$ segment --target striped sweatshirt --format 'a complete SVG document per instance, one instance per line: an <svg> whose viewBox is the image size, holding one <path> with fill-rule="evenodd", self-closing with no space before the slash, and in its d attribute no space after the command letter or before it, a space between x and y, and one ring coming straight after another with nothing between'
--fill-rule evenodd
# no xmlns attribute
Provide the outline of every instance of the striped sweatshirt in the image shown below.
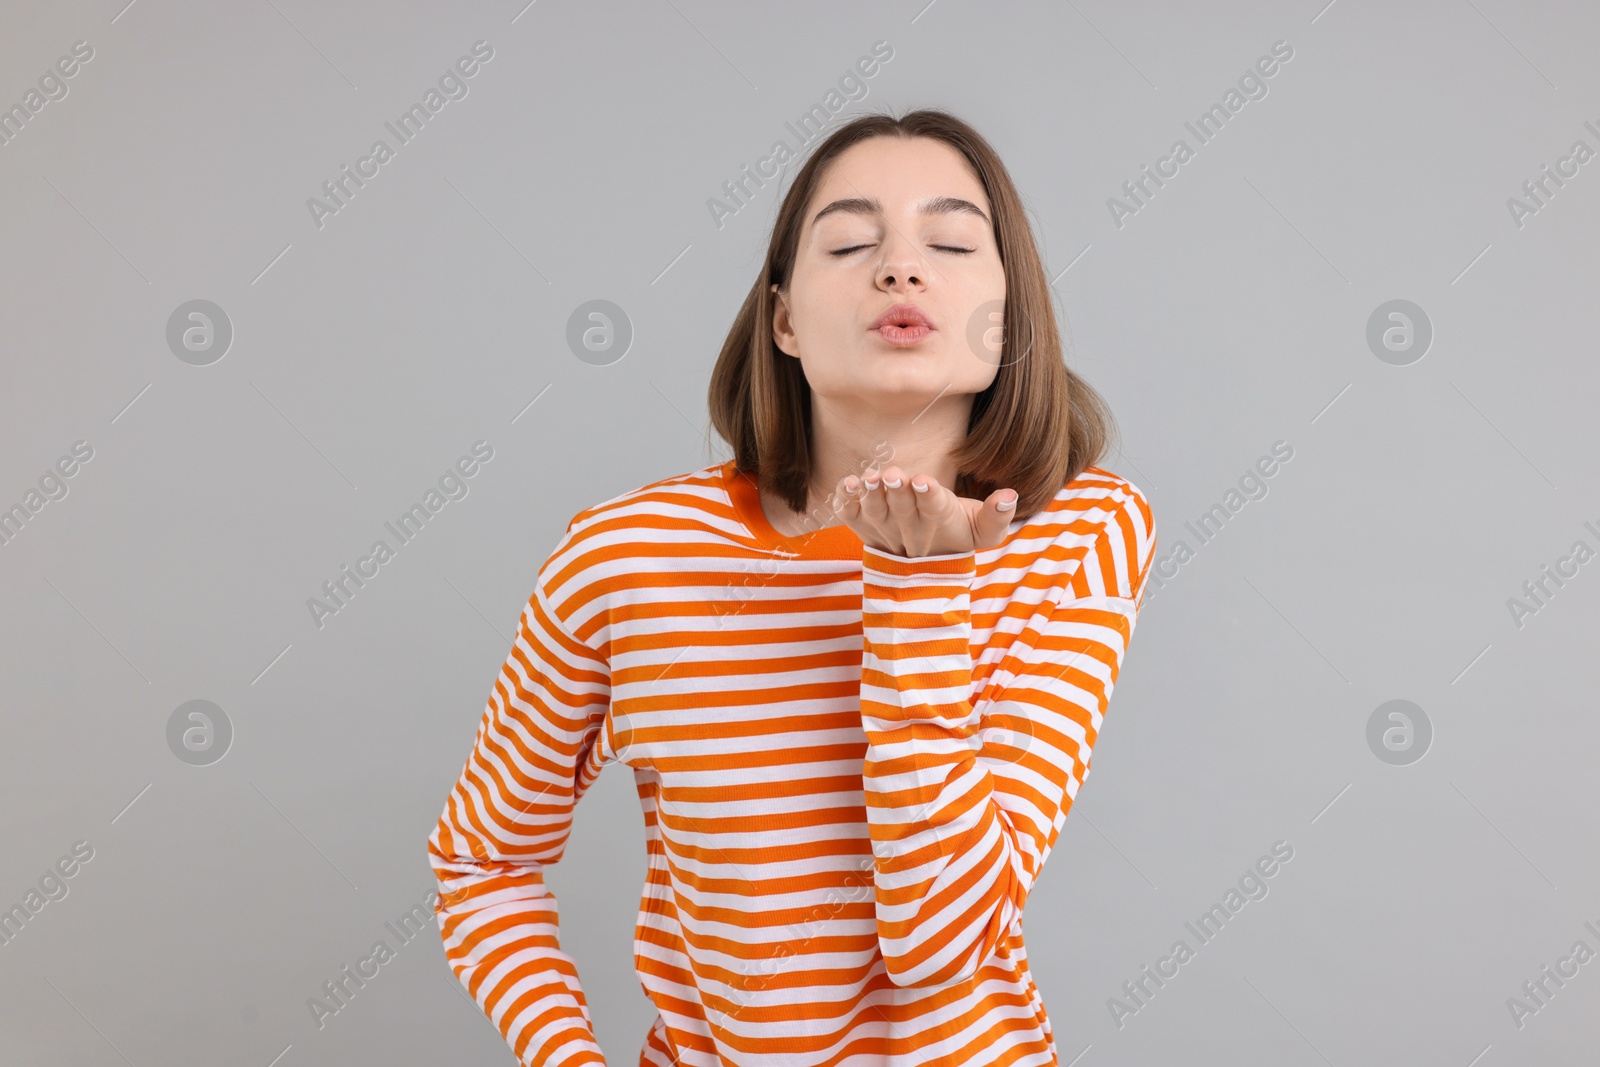
<svg viewBox="0 0 1600 1067"><path fill-rule="evenodd" d="M907 559L867 545L845 524L785 537L765 519L754 477L729 462L649 484L577 513L541 569L460 776L427 843L440 894L434 906L450 968L524 1065L604 1064L574 960L561 949L557 904L543 871L562 857L575 805L609 762L631 768L643 816L648 863L634 935L635 972L658 1014L640 1050L640 1065L803 1067L1057 1065L1056 1041L1028 964L1020 926L1025 903L1082 783L1138 613L1156 535L1151 507L1133 483L1092 465L991 549Z"/></svg>

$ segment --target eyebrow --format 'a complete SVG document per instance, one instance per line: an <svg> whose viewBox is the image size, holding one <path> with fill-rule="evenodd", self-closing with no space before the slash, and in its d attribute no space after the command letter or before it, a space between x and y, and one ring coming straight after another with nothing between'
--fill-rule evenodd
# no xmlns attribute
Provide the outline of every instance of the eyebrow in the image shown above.
<svg viewBox="0 0 1600 1067"><path fill-rule="evenodd" d="M919 215L926 216L938 214L961 213L974 215L989 224L989 216L975 204L965 199L947 196L926 199L915 206ZM854 197L836 200L821 209L812 219L813 226L822 218L832 213L847 213L864 215L883 214L882 204L875 198Z"/></svg>

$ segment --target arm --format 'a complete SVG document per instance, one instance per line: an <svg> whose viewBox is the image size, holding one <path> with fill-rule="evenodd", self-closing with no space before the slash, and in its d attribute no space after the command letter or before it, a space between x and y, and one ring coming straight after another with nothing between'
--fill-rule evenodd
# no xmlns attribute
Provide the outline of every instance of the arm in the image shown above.
<svg viewBox="0 0 1600 1067"><path fill-rule="evenodd" d="M463 771L427 844L441 896L435 906L449 967L503 1035L521 1064L531 1067L606 1063L594 1035L574 961L559 946L557 900L544 882L543 866L559 861L570 830L573 807L600 771L594 744L610 705L609 664L565 629L546 599L541 583L522 614L517 640L500 672Z"/></svg>
<svg viewBox="0 0 1600 1067"><path fill-rule="evenodd" d="M972 698L970 595L976 568L974 552L909 559L864 547L862 719L868 743L864 772L869 830L874 852L878 938L889 976L899 986L934 987L972 979L1020 914L1089 768L1090 754L1134 627L1155 539L1152 516L1142 496L1117 504L1090 546L1070 549L1082 560L1063 586L1048 592L989 676L979 699Z"/></svg>

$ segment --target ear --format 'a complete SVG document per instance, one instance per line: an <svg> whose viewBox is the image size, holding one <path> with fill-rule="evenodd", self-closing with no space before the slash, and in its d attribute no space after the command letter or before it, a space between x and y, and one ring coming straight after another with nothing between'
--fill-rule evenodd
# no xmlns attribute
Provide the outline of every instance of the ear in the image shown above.
<svg viewBox="0 0 1600 1067"><path fill-rule="evenodd" d="M782 352L792 357L798 358L796 341L786 300L777 283L770 283L770 291L774 297L772 312L772 329L774 342Z"/></svg>

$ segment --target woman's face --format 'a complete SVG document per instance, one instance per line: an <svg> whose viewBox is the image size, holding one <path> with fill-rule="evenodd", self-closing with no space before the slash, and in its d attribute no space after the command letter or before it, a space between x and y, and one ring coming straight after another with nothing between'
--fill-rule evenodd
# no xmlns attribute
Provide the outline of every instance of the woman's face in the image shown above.
<svg viewBox="0 0 1600 1067"><path fill-rule="evenodd" d="M963 155L934 138L881 136L852 145L830 164L806 210L789 291L775 295L774 338L781 351L799 358L814 395L848 404L864 401L879 410L916 414L937 398L979 393L993 382L999 366L1000 313L1007 290L993 230L993 209ZM926 317L932 330L873 329L880 316L899 305L912 305Z"/></svg>

